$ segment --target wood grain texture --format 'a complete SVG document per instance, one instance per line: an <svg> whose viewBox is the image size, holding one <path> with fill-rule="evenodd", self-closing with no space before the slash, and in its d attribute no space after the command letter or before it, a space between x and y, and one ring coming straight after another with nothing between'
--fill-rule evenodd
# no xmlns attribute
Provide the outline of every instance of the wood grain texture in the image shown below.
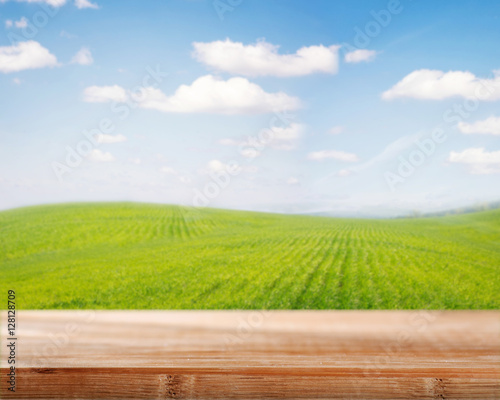
<svg viewBox="0 0 500 400"><path fill-rule="evenodd" d="M500 313L496 311L282 311L98 311L18 311L17 380L16 393L7 392L7 379L0 380L1 398L40 399L312 399L500 399ZM2 314L2 349L6 348L5 312ZM1 358L2 378L8 372L4 349Z"/></svg>

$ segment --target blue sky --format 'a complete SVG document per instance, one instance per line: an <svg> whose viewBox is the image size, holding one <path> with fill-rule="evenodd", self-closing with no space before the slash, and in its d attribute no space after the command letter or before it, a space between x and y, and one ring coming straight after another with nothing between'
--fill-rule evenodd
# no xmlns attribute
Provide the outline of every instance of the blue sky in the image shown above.
<svg viewBox="0 0 500 400"><path fill-rule="evenodd" d="M440 2L407 0L376 1L194 0L147 1L61 0L0 0L0 209L36 204L75 201L127 200L293 213L327 212L339 215L382 216L452 208L500 199L500 72L500 23L500 3L493 1Z"/></svg>

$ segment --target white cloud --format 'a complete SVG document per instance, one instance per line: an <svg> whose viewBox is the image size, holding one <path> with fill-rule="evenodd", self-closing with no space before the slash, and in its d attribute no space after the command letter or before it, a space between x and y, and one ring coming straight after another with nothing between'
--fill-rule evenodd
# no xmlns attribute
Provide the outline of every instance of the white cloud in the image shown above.
<svg viewBox="0 0 500 400"><path fill-rule="evenodd" d="M110 153L108 152L104 152L98 149L93 149L89 154L88 159L92 161L99 162L111 162L115 160L114 156Z"/></svg>
<svg viewBox="0 0 500 400"><path fill-rule="evenodd" d="M286 182L287 182L287 184L292 186L297 185L301 184L300 183L300 182L297 178L293 177L289 177Z"/></svg>
<svg viewBox="0 0 500 400"><path fill-rule="evenodd" d="M192 181L191 177L187 176L180 176L179 179L180 182L184 184L190 184Z"/></svg>
<svg viewBox="0 0 500 400"><path fill-rule="evenodd" d="M484 120L477 121L473 123L467 123L462 121L458 124L458 128L462 133L467 134L481 134L500 135L500 117L492 116Z"/></svg>
<svg viewBox="0 0 500 400"><path fill-rule="evenodd" d="M308 154L307 159L315 161L321 161L327 159L335 159L340 161L351 162L356 162L359 160L358 156L352 153L345 152L341 151L331 150L321 150L323 151L312 152Z"/></svg>
<svg viewBox="0 0 500 400"><path fill-rule="evenodd" d="M241 155L247 158L254 158L258 157L263 149L267 147L282 150L291 150L296 148L298 141L302 135L304 129L303 125L296 123L290 123L289 125L281 127L273 127L269 129L262 130L255 138L248 137L243 139L226 138L219 140L219 144L227 146L236 146L240 147Z"/></svg>
<svg viewBox="0 0 500 400"><path fill-rule="evenodd" d="M128 96L126 90L121 87L117 85L112 86L93 86L87 87L84 91L84 102L99 103L112 101L117 102L125 102L128 100Z"/></svg>
<svg viewBox="0 0 500 400"><path fill-rule="evenodd" d="M192 56L198 61L216 70L247 76L276 76L280 77L299 76L315 73L338 73L338 49L341 47L336 45L328 47L321 45L305 47L300 48L295 54L278 54L278 46L260 40L256 44L245 45L240 42L232 42L229 38L224 41L217 41L205 43L199 42L193 42L194 51Z"/></svg>
<svg viewBox="0 0 500 400"><path fill-rule="evenodd" d="M224 138L220 140L219 139L219 143L222 145L229 146L238 146L245 142L238 140L230 138Z"/></svg>
<svg viewBox="0 0 500 400"><path fill-rule="evenodd" d="M296 147L297 143L301 136L303 131L303 125L296 123L291 123L287 126L281 127L274 127L271 129L272 135L272 139L269 144L270 147L281 150L291 150Z"/></svg>
<svg viewBox="0 0 500 400"><path fill-rule="evenodd" d="M476 77L475 75L467 71L453 71L445 72L438 70L421 69L412 72L391 88L381 95L384 100L407 97L407 98L441 100L452 97L459 97L482 100L496 100L500 99L500 71L494 71L494 77L486 79Z"/></svg>
<svg viewBox="0 0 500 400"><path fill-rule="evenodd" d="M21 84L23 82L18 78L14 78L13 80L13 84L14 83L17 85Z"/></svg>
<svg viewBox="0 0 500 400"><path fill-rule="evenodd" d="M98 134L95 136L98 143L107 144L118 143L126 141L127 139L125 136L120 134L116 135L100 134Z"/></svg>
<svg viewBox="0 0 500 400"><path fill-rule="evenodd" d="M24 42L21 42L16 45L0 47L0 72L8 73L31 69L56 66L58 65L56 57L45 48L35 41L28 41Z"/></svg>
<svg viewBox="0 0 500 400"><path fill-rule="evenodd" d="M68 39L72 39L77 37L77 36L68 32L64 30L63 29L60 33L60 36Z"/></svg>
<svg viewBox="0 0 500 400"><path fill-rule="evenodd" d="M89 49L84 47L79 50L71 60L71 64L72 63L83 65L91 65L94 61L91 53Z"/></svg>
<svg viewBox="0 0 500 400"><path fill-rule="evenodd" d="M247 147L249 148L243 148L240 153L243 157L250 159L253 159L259 157L261 154L261 152L255 148L251 147Z"/></svg>
<svg viewBox="0 0 500 400"><path fill-rule="evenodd" d="M17 28L21 28L19 29L26 28L28 25L28 21L25 17L21 17L19 21L6 20L5 23L6 28L10 28L14 26Z"/></svg>
<svg viewBox="0 0 500 400"><path fill-rule="evenodd" d="M137 103L139 107L147 109L155 109L163 112L178 113L193 113L236 114L255 114L289 110L294 110L300 107L300 102L298 98L289 96L283 92L273 93L267 93L259 86L244 78L236 77L225 81L211 75L207 75L199 78L190 85L181 85L172 96L165 95L161 90L150 87L144 88L138 93L133 94L116 85L102 87L94 86L84 89L84 100L88 102L103 102L110 101L125 102L130 99Z"/></svg>
<svg viewBox="0 0 500 400"><path fill-rule="evenodd" d="M500 151L490 152L485 151L484 148L470 148L460 152L451 152L448 161L452 163L461 163L467 165L469 168L470 173L483 175L486 174L500 173Z"/></svg>
<svg viewBox="0 0 500 400"><path fill-rule="evenodd" d="M97 4L93 3L88 0L75 0L75 6L79 9L91 8L92 9L98 9L99 7Z"/></svg>
<svg viewBox="0 0 500 400"><path fill-rule="evenodd" d="M216 174L224 171L228 172L232 175L236 175L243 171L248 172L256 172L259 168L249 166L245 167L241 167L238 163L234 162L225 163L217 159L213 159L207 163L204 167L198 170L198 174L204 176L202 175L207 175Z"/></svg>
<svg viewBox="0 0 500 400"><path fill-rule="evenodd" d="M359 49L354 51L346 53L344 58L345 62L350 63L369 62L374 60L377 54L377 51L373 50Z"/></svg>
<svg viewBox="0 0 500 400"><path fill-rule="evenodd" d="M17 21L14 22L15 27L20 29L25 28L28 26L28 21L25 17L21 17L21 19Z"/></svg>
<svg viewBox="0 0 500 400"><path fill-rule="evenodd" d="M344 127L340 126L333 126L329 131L330 134L335 135L342 133L344 131Z"/></svg>
<svg viewBox="0 0 500 400"><path fill-rule="evenodd" d="M207 165L207 170L210 172L216 172L226 170L227 166L227 165L222 162L218 160L211 160Z"/></svg>
<svg viewBox="0 0 500 400"><path fill-rule="evenodd" d="M353 171L348 169L341 169L336 175L340 177L345 177L349 176L353 174Z"/></svg>
<svg viewBox="0 0 500 400"><path fill-rule="evenodd" d="M30 3L33 2L40 2L48 4L54 7L58 7L62 6L66 4L66 0L16 0L19 1L25 1Z"/></svg>
<svg viewBox="0 0 500 400"><path fill-rule="evenodd" d="M140 158L133 158L135 159L131 159L130 161L132 164L139 165L143 162L142 161Z"/></svg>
<svg viewBox="0 0 500 400"><path fill-rule="evenodd" d="M44 3L54 7L60 7L66 4L66 0L14 0L18 2L35 3ZM0 0L0 3L8 1L9 0Z"/></svg>
<svg viewBox="0 0 500 400"><path fill-rule="evenodd" d="M178 173L174 168L166 166L164 166L160 168L160 170L161 172L169 175L177 175Z"/></svg>
<svg viewBox="0 0 500 400"><path fill-rule="evenodd" d="M226 146L236 146L240 147L239 151L242 156L246 158L250 158L251 159L260 156L261 152L257 149L255 144L252 144L250 138L244 139L223 138L224 139L219 140L219 144ZM258 148L260 149L262 146L259 145Z"/></svg>
<svg viewBox="0 0 500 400"><path fill-rule="evenodd" d="M427 136L425 131L422 131L415 134L404 136L390 143L378 154L368 160L356 165L328 175L322 179L327 179L333 176L338 176L343 177L352 175L372 168L377 165L382 164L395 159L404 151L415 145L421 139Z"/></svg>

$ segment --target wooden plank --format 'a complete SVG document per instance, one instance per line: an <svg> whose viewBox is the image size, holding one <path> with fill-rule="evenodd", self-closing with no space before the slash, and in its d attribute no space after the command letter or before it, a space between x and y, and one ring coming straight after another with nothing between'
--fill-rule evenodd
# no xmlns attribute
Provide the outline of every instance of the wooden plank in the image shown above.
<svg viewBox="0 0 500 400"><path fill-rule="evenodd" d="M240 399L277 398L426 399L500 399L500 312L494 311L261 311L18 311L16 393L7 391L7 379L1 379L0 398L39 399ZM7 345L5 319L2 314L2 350ZM1 364L3 378L7 372L6 354L3 350Z"/></svg>

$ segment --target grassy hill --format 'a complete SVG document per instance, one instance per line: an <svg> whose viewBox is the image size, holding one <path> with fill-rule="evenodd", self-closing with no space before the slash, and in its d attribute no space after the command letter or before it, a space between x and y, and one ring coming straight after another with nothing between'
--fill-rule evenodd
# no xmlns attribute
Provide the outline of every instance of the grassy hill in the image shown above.
<svg viewBox="0 0 500 400"><path fill-rule="evenodd" d="M101 309L340 309L483 309L500 308L500 210L433 218L384 220L364 220L282 215L209 209L199 210L173 206L127 203L88 203L30 207L0 212L0 255L1 291L6 295L8 289L16 290L18 306L25 309L78 308Z"/></svg>

